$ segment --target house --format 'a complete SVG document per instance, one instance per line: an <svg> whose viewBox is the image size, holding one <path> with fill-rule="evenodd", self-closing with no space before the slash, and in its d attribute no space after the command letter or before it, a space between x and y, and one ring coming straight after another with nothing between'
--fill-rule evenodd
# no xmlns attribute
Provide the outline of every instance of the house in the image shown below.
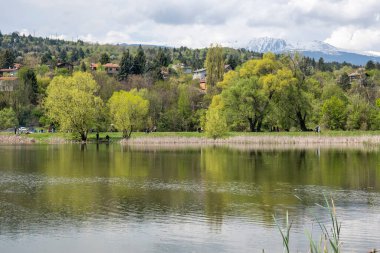
<svg viewBox="0 0 380 253"><path fill-rule="evenodd" d="M9 91L13 91L15 88L17 84L17 79L19 78L12 76L8 77L0 77L0 92Z"/></svg>
<svg viewBox="0 0 380 253"><path fill-rule="evenodd" d="M193 74L193 81L194 79L198 79L200 80L205 79L207 74L206 72L206 68L202 68L204 69L199 69L194 71Z"/></svg>
<svg viewBox="0 0 380 253"><path fill-rule="evenodd" d="M120 68L120 66L118 64L108 63L104 65L103 66L107 74L114 75L115 75L119 74Z"/></svg>
<svg viewBox="0 0 380 253"><path fill-rule="evenodd" d="M70 72L72 72L74 67L73 68L73 64L65 62L61 62L63 63L59 63L55 66L59 69L66 69Z"/></svg>
<svg viewBox="0 0 380 253"><path fill-rule="evenodd" d="M90 66L91 71L96 71L98 69L99 65L94 63L91 63Z"/></svg>
<svg viewBox="0 0 380 253"><path fill-rule="evenodd" d="M0 69L0 77L2 76L6 77L7 76L13 77L11 76L17 76L17 73L20 68L21 68L21 64L16 63L13 68L4 69Z"/></svg>
<svg viewBox="0 0 380 253"><path fill-rule="evenodd" d="M207 89L206 81L207 80L204 79L200 80L200 85L199 83L200 88L202 91L206 91Z"/></svg>
<svg viewBox="0 0 380 253"><path fill-rule="evenodd" d="M361 81L365 79L367 76L368 78L368 74L366 73L364 68L360 68L358 69L354 72L348 75L349 77L349 79L350 83L357 80Z"/></svg>
<svg viewBox="0 0 380 253"><path fill-rule="evenodd" d="M229 65L224 65L225 73L229 72L229 71L233 70L231 66Z"/></svg>
<svg viewBox="0 0 380 253"><path fill-rule="evenodd" d="M185 64L181 63L179 64L173 65L173 69L177 70L175 71L180 71L185 74L191 74L192 72L192 68L190 67L185 66Z"/></svg>

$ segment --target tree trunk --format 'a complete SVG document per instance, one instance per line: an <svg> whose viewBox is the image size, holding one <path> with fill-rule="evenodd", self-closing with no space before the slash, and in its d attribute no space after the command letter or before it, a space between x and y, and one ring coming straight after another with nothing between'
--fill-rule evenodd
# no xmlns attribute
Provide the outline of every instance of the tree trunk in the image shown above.
<svg viewBox="0 0 380 253"><path fill-rule="evenodd" d="M308 131L308 130L306 126L306 115L307 117L306 112L304 116L301 115L303 114L299 111L297 111L297 118L301 131Z"/></svg>
<svg viewBox="0 0 380 253"><path fill-rule="evenodd" d="M130 139L133 129L133 127L131 127L131 129L129 133L127 138Z"/></svg>
<svg viewBox="0 0 380 253"><path fill-rule="evenodd" d="M86 142L87 138L87 132L85 131L80 133L82 142Z"/></svg>
<svg viewBox="0 0 380 253"><path fill-rule="evenodd" d="M261 131L262 123L263 119L261 117L258 121L256 131L259 132Z"/></svg>
<svg viewBox="0 0 380 253"><path fill-rule="evenodd" d="M253 118L248 117L248 119L250 127L251 132L255 132L256 130L257 119L255 117L254 121Z"/></svg>

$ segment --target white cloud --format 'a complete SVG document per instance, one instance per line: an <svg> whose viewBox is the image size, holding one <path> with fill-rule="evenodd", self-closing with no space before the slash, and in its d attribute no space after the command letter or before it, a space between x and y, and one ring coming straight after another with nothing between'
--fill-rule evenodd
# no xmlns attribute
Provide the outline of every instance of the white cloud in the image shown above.
<svg viewBox="0 0 380 253"><path fill-rule="evenodd" d="M346 26L344 27L340 27L332 32L330 36L324 41L337 47L355 50L364 50L373 49L373 51L380 51L380 30L372 28L363 28L352 26Z"/></svg>
<svg viewBox="0 0 380 253"><path fill-rule="evenodd" d="M241 45L255 37L267 36L283 38L291 41L300 40L306 41L317 40L324 40L337 46L358 50L361 49L379 51L378 29L380 31L380 0L368 0L364 3L356 0L228 0L221 1L217 0L138 0L94 0L90 2L86 0L12 0L7 7L8 11L1 14L0 20L2 32L20 31L24 33L30 33L35 31L36 35L47 36L58 34L64 34L66 38L80 38L84 40L103 43L141 43L160 44L177 46L204 47L213 42L221 43L235 41L239 41ZM13 18L16 11L21 18Z"/></svg>

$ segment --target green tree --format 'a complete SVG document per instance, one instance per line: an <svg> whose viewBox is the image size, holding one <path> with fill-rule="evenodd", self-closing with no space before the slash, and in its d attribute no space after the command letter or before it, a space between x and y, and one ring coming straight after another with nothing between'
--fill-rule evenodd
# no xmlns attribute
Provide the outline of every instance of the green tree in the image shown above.
<svg viewBox="0 0 380 253"><path fill-rule="evenodd" d="M80 68L82 72L86 72L87 70L87 68L85 63L84 60L81 64Z"/></svg>
<svg viewBox="0 0 380 253"><path fill-rule="evenodd" d="M189 129L190 118L192 113L189 95L189 91L187 86L183 84L178 87L179 91L179 95L178 100L177 107L180 119L180 123L182 130L188 131Z"/></svg>
<svg viewBox="0 0 380 253"><path fill-rule="evenodd" d="M286 81L281 82L281 87L276 95L275 100L277 108L292 121L302 131L308 131L307 123L312 117L312 105L319 90L319 88L314 86L317 84L312 77L307 77L306 74L302 68L302 59L300 55L297 54L293 56L287 55L281 59L284 65L291 70L292 78L287 78Z"/></svg>
<svg viewBox="0 0 380 253"><path fill-rule="evenodd" d="M123 52L123 54L122 58L120 62L120 66L119 79L122 80L127 80L128 77L131 73L132 75L133 65L133 59L129 51L129 49L127 49L127 50Z"/></svg>
<svg viewBox="0 0 380 253"><path fill-rule="evenodd" d="M368 70L372 70L376 68L376 67L375 63L371 60L369 60L366 64L365 69Z"/></svg>
<svg viewBox="0 0 380 253"><path fill-rule="evenodd" d="M95 123L96 118L101 110L103 103L101 99L95 95L99 88L97 84L89 73L75 72L72 77L57 76L53 79L47 89L47 96L44 102L44 105L48 116L53 122L57 122L59 124L61 131L67 131L79 133L82 141L86 141L88 132Z"/></svg>
<svg viewBox="0 0 380 253"><path fill-rule="evenodd" d="M110 56L106 53L102 53L100 57L100 60L99 60L102 65L103 65L110 62Z"/></svg>
<svg viewBox="0 0 380 253"><path fill-rule="evenodd" d="M12 68L14 64L15 58L16 58L14 53L11 49L6 49L5 51L1 52L0 53L0 68Z"/></svg>
<svg viewBox="0 0 380 253"><path fill-rule="evenodd" d="M145 73L146 62L146 58L145 53L141 45L139 45L136 56L134 57L133 66L133 73L137 75L141 75Z"/></svg>
<svg viewBox="0 0 380 253"><path fill-rule="evenodd" d="M335 96L334 96L324 102L322 108L323 122L329 129L334 130L341 129L345 129L346 120L347 116L346 109L346 105L344 101L339 98Z"/></svg>
<svg viewBox="0 0 380 253"><path fill-rule="evenodd" d="M222 95L225 104L226 110L232 117L227 117L235 122L243 120L249 122L250 131L260 131L265 118L269 111L271 101L274 95L287 80L292 79L292 75L290 71L282 68L281 64L276 60L274 54L265 54L262 59L248 61L240 68L236 71L231 71L226 74L223 81L218 84L218 86L223 88Z"/></svg>
<svg viewBox="0 0 380 253"><path fill-rule="evenodd" d="M110 111L111 120L117 129L121 130L123 134L123 138L130 138L133 131L143 127L146 120L147 115L149 107L149 102L133 92L119 91L114 93L108 102L108 106Z"/></svg>
<svg viewBox="0 0 380 253"><path fill-rule="evenodd" d="M224 70L224 60L223 49L219 45L215 45L215 46L211 45L208 49L205 64L206 69L207 73L207 84L213 87L220 81L223 80Z"/></svg>
<svg viewBox="0 0 380 253"><path fill-rule="evenodd" d="M349 90L351 87L350 79L347 73L345 72L339 77L338 81L338 85L345 91Z"/></svg>
<svg viewBox="0 0 380 253"><path fill-rule="evenodd" d="M206 135L207 136L214 139L223 137L227 134L228 130L227 122L226 117L223 111L223 101L220 95L217 95L213 97L213 98L209 108L206 113L205 131Z"/></svg>
<svg viewBox="0 0 380 253"><path fill-rule="evenodd" d="M16 114L13 110L12 108L5 108L2 110L0 110L0 129L4 129L11 128L17 126L18 126L18 120Z"/></svg>
<svg viewBox="0 0 380 253"><path fill-rule="evenodd" d="M38 102L38 85L36 76L34 71L31 69L27 67L22 67L18 72L18 76L20 80L20 85L23 85L25 90L26 90L28 95L27 95L31 104L36 105Z"/></svg>

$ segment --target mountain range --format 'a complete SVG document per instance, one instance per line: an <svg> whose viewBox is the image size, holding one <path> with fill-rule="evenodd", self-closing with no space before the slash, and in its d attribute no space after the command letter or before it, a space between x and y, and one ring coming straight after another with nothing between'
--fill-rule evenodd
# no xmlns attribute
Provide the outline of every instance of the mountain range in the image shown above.
<svg viewBox="0 0 380 253"><path fill-rule="evenodd" d="M380 55L376 55L375 52L365 52L353 51L337 48L327 43L320 41L315 40L310 42L298 42L294 44L290 43L283 39L272 38L266 37L252 39L245 45L241 45L238 47L242 47L252 51L263 53L268 52L272 52L277 54L282 53L287 53L298 52L305 56L311 57L317 60L321 57L323 58L325 62L346 62L351 63L355 65L364 65L370 60L376 62L380 62ZM230 46L235 47L234 44Z"/></svg>

